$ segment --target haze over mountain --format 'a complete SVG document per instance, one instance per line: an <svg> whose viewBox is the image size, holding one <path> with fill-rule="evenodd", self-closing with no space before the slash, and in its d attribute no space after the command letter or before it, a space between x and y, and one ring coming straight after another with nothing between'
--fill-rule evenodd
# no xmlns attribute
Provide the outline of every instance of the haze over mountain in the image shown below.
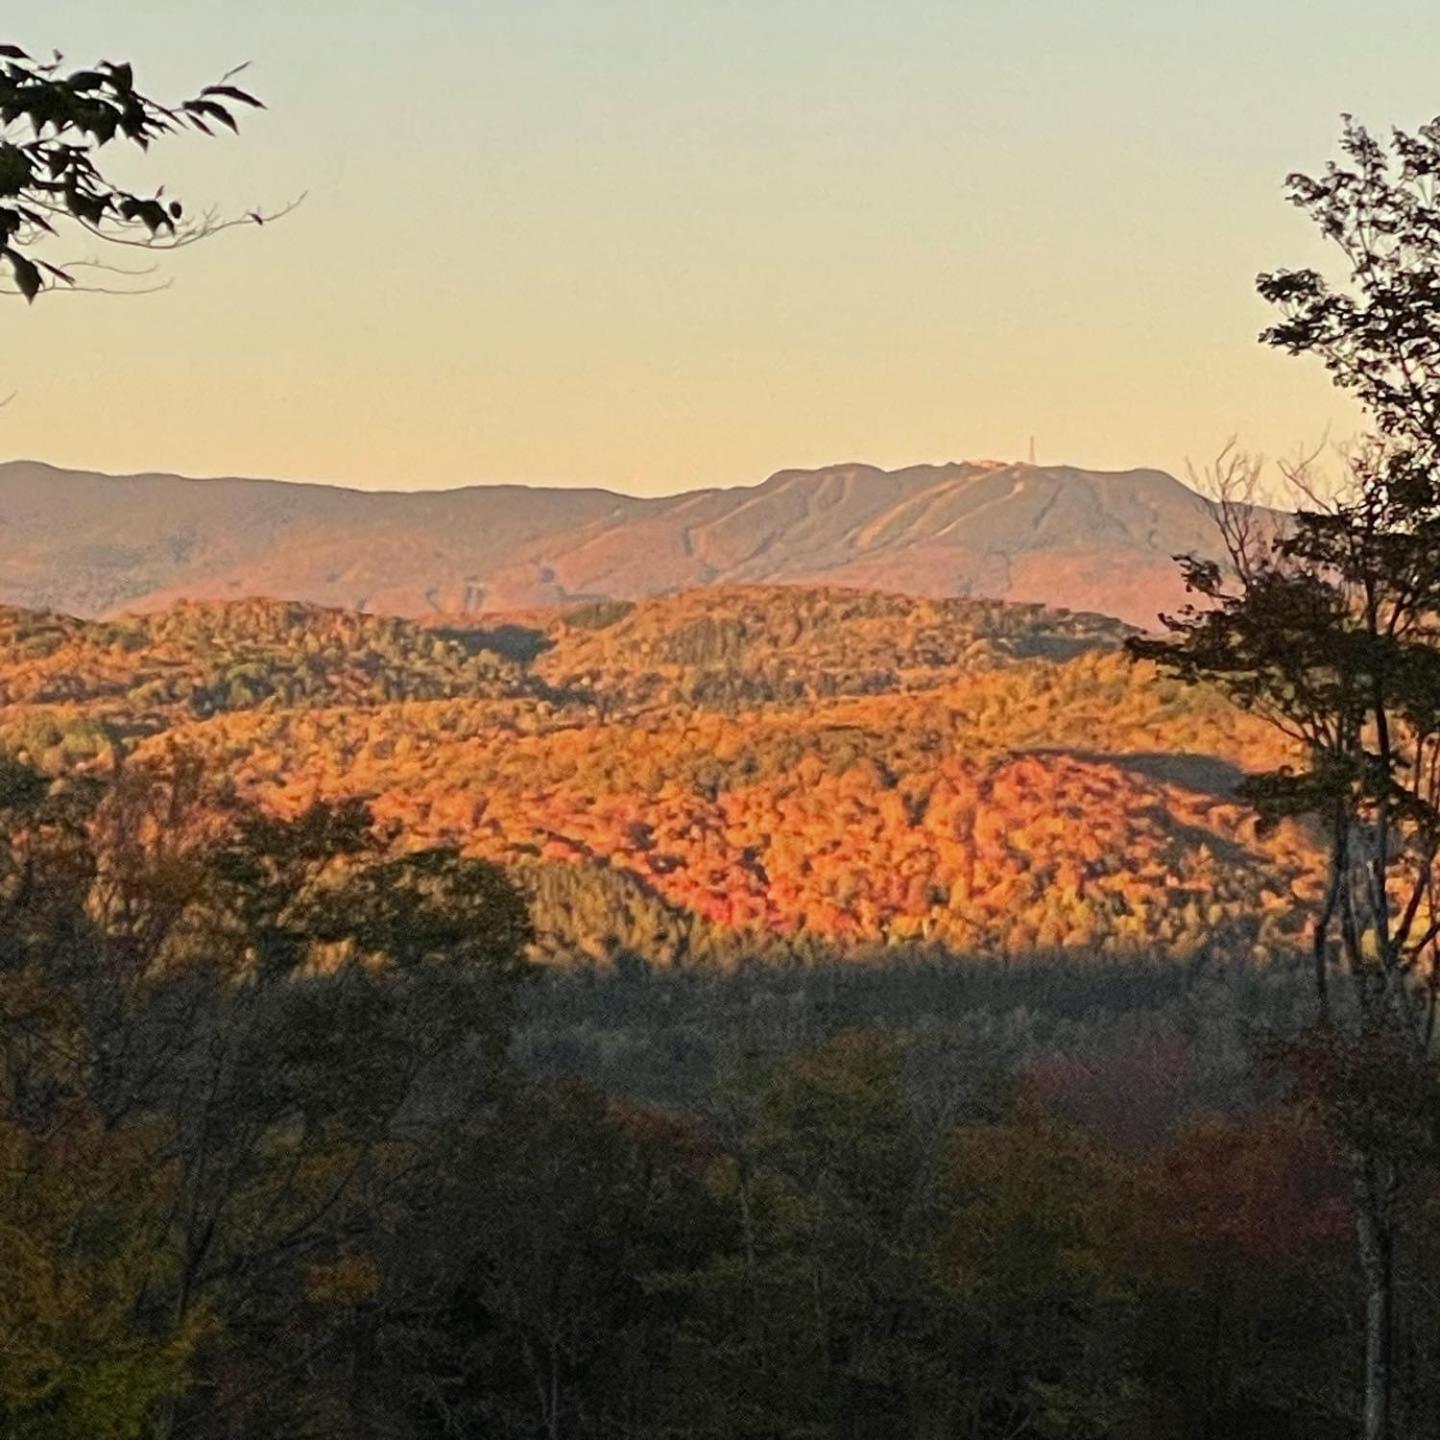
<svg viewBox="0 0 1440 1440"><path fill-rule="evenodd" d="M377 492L255 479L191 479L159 474L116 477L16 460L0 465L0 602L93 616L160 607L180 598L236 598L265 595L347 608L406 615L499 611L604 598L637 598L710 583L811 583L876 588L937 597L974 595L1102 612L1144 627L1185 598L1172 556L1181 552L1213 553L1217 542L1208 502L1161 471L1094 472L1071 467L975 462L915 466L888 472L861 463L779 472L760 484L641 499L594 488L559 489L504 485L431 492Z"/></svg>

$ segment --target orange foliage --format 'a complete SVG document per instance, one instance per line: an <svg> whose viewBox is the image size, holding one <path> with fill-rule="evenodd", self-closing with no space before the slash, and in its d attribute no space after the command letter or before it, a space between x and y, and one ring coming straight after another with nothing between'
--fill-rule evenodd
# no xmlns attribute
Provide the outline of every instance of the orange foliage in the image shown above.
<svg viewBox="0 0 1440 1440"><path fill-rule="evenodd" d="M0 660L0 732L22 733L42 716L63 733L46 754L64 764L63 726L102 718L143 754L176 743L280 810L362 794L411 846L450 842L477 856L622 873L669 911L741 936L815 936L842 943L929 941L967 950L1154 949L1186 957L1216 946L1275 949L1293 944L1317 883L1313 851L1299 826L1259 837L1249 812L1227 793L1240 770L1280 758L1270 732L1205 693L1181 689L1116 653L1124 628L1104 619L978 602L911 600L859 592L740 589L598 608L467 634L290 605L197 606L109 626L12 613ZM160 676L211 674L219 656L241 656L259 701L199 705L175 682L161 704L146 690ZM78 747L73 763L98 763L99 746ZM590 928L619 933L619 919L598 915Z"/></svg>

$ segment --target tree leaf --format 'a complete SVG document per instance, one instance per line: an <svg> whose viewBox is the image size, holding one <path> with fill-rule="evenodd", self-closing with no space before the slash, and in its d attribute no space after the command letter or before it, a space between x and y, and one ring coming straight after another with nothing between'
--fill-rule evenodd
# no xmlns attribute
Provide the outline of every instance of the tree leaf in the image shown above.
<svg viewBox="0 0 1440 1440"><path fill-rule="evenodd" d="M259 109L266 108L261 100L235 86L227 85L212 85L201 91L201 96L220 95L240 103Z"/></svg>
<svg viewBox="0 0 1440 1440"><path fill-rule="evenodd" d="M43 287L43 280L39 268L26 257L11 249L7 249L4 253L12 267L18 287L28 303L32 302Z"/></svg>
<svg viewBox="0 0 1440 1440"><path fill-rule="evenodd" d="M238 125L225 107L216 102L202 99L198 99L185 102L183 107L193 117L198 114L213 118L238 134Z"/></svg>

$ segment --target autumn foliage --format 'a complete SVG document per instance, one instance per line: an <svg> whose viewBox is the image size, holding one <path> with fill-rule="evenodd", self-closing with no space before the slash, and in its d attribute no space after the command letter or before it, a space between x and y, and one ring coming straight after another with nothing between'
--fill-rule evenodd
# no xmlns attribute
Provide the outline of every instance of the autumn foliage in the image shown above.
<svg viewBox="0 0 1440 1440"><path fill-rule="evenodd" d="M862 592L746 588L433 626L274 602L190 603L156 615L99 623L8 611L0 654L0 736L48 769L105 769L126 753L152 758L180 750L282 815L321 801L364 797L405 847L441 843L512 866L537 899L538 953L559 958L637 953L664 963L820 943L841 948L928 944L970 952L1149 950L1187 957L1220 950L1276 953L1299 941L1303 905L1317 887L1311 845L1297 826L1262 835L1230 790L1241 772L1276 758L1276 739L1210 697L1133 666L1119 651L1127 629L1105 618L979 601L910 599Z"/></svg>

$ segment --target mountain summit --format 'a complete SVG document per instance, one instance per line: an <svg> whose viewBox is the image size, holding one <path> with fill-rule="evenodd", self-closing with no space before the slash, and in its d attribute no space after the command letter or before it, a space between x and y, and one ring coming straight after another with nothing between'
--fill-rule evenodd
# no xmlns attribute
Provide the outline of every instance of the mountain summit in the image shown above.
<svg viewBox="0 0 1440 1440"><path fill-rule="evenodd" d="M115 477L18 460L0 465L0 602L91 616L160 606L180 598L232 598L260 594L354 609L412 615L506 610L603 598L637 598L702 584L822 582L936 596L975 595L1102 612L1145 627L1185 598L1172 556L1180 552L1215 553L1217 539L1209 502L1161 471L1094 472L1071 467L975 462L915 466L889 472L859 463L779 472L758 485L640 499L602 490L487 486L444 491L378 492L253 479L195 480L156 474Z"/></svg>

